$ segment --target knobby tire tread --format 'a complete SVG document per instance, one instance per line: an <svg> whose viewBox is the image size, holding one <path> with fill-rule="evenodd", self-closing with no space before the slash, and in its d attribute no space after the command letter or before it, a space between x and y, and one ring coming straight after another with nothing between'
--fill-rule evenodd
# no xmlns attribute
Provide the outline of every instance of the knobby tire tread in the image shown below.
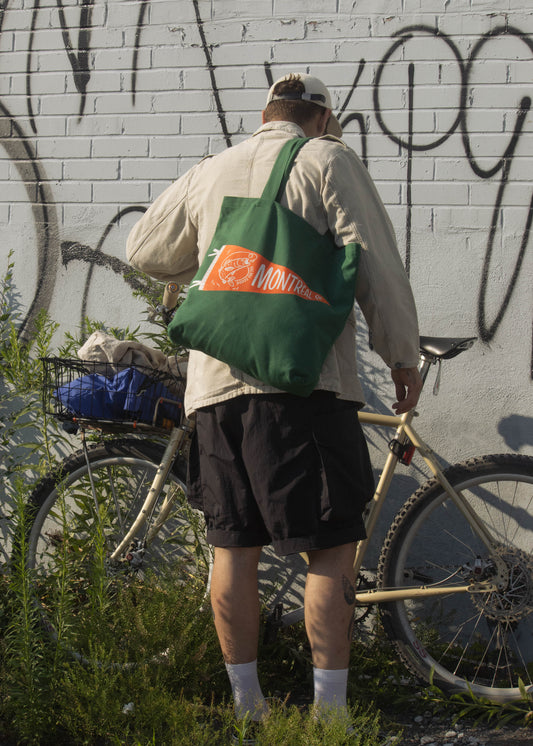
<svg viewBox="0 0 533 746"><path fill-rule="evenodd" d="M444 491L436 478L431 478L417 489L415 493L406 501L396 516L389 529L383 545L378 565L378 587L391 587L393 575L399 552L416 519L428 504L439 499ZM458 685L442 679L434 680L432 671L417 648L406 636L405 631L398 618L398 608L405 602L399 601L380 605L381 620L385 631L393 643L402 662L420 680L434 683L448 693L469 693L469 684ZM474 477L490 477L494 480L501 476L513 474L519 482L524 477L531 479L533 475L533 457L519 454L494 454L470 459L462 463L453 465L443 472L453 488ZM500 693L494 696L495 701L505 701L506 697ZM518 699L519 695L515 692L506 699L510 700ZM533 614L531 614L529 624L533 634ZM490 690L484 694L491 700Z"/></svg>

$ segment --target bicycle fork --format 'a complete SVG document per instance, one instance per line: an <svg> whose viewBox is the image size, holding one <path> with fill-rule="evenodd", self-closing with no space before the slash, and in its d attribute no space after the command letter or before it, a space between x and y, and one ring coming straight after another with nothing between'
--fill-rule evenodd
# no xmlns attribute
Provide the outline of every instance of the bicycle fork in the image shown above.
<svg viewBox="0 0 533 746"><path fill-rule="evenodd" d="M123 552L129 545L141 527L145 525L155 506L163 488L178 451L187 432L189 426L185 425L177 428L173 428L163 455L144 503L130 529L109 557L111 561L119 560ZM175 498L172 493L166 496L155 524L151 528L146 541L152 540L163 524L171 508Z"/></svg>

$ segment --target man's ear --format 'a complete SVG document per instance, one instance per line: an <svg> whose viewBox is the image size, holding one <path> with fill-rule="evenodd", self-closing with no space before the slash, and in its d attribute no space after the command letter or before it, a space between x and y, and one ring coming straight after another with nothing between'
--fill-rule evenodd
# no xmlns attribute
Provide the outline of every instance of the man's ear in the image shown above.
<svg viewBox="0 0 533 746"><path fill-rule="evenodd" d="M266 122L265 114L265 110L262 110L262 124L265 124Z"/></svg>
<svg viewBox="0 0 533 746"><path fill-rule="evenodd" d="M324 109L323 112L321 119L322 130L322 134L326 134L326 133L328 122L332 113L332 109Z"/></svg>

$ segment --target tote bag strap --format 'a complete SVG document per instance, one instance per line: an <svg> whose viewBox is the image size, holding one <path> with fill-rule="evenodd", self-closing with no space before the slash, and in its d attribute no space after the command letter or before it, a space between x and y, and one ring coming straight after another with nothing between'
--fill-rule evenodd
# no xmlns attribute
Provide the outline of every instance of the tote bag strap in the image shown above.
<svg viewBox="0 0 533 746"><path fill-rule="evenodd" d="M262 198L271 201L275 201L279 202L283 193L294 160L298 152L310 138L291 138L282 148L276 160L273 168L262 194Z"/></svg>

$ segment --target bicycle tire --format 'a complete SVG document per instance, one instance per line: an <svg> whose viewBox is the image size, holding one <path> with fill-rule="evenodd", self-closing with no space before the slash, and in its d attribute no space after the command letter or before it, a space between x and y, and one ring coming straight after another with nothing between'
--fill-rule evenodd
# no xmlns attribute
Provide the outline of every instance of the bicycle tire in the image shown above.
<svg viewBox="0 0 533 746"><path fill-rule="evenodd" d="M533 518L533 457L511 454L502 454L473 459L446 469L445 475L455 490L463 495L498 541L498 555L504 559L508 572L505 589L486 593L467 592L399 601L380 605L383 625L404 663L419 678L431 683L448 694L469 694L494 702L512 702L533 694ZM414 585L450 582L468 583L495 575L495 567L485 547L474 533L463 515L435 479L430 479L408 499L390 528L384 543L378 567L378 584L383 588L396 588Z"/></svg>
<svg viewBox="0 0 533 746"><path fill-rule="evenodd" d="M116 665L167 656L175 636L176 592L182 597L184 585L205 587L210 563L210 551L206 543L203 516L188 505L186 498L186 461L179 455L170 473L161 496L173 489L176 500L164 526L144 553L130 554L137 562L110 563L109 556L141 507L163 453L161 445L133 438L122 438L89 446L88 453L98 506L98 519L85 456L80 449L39 482L29 498L30 518L27 534L27 566L31 574L39 612L48 632L76 657L86 662L106 659Z"/></svg>

